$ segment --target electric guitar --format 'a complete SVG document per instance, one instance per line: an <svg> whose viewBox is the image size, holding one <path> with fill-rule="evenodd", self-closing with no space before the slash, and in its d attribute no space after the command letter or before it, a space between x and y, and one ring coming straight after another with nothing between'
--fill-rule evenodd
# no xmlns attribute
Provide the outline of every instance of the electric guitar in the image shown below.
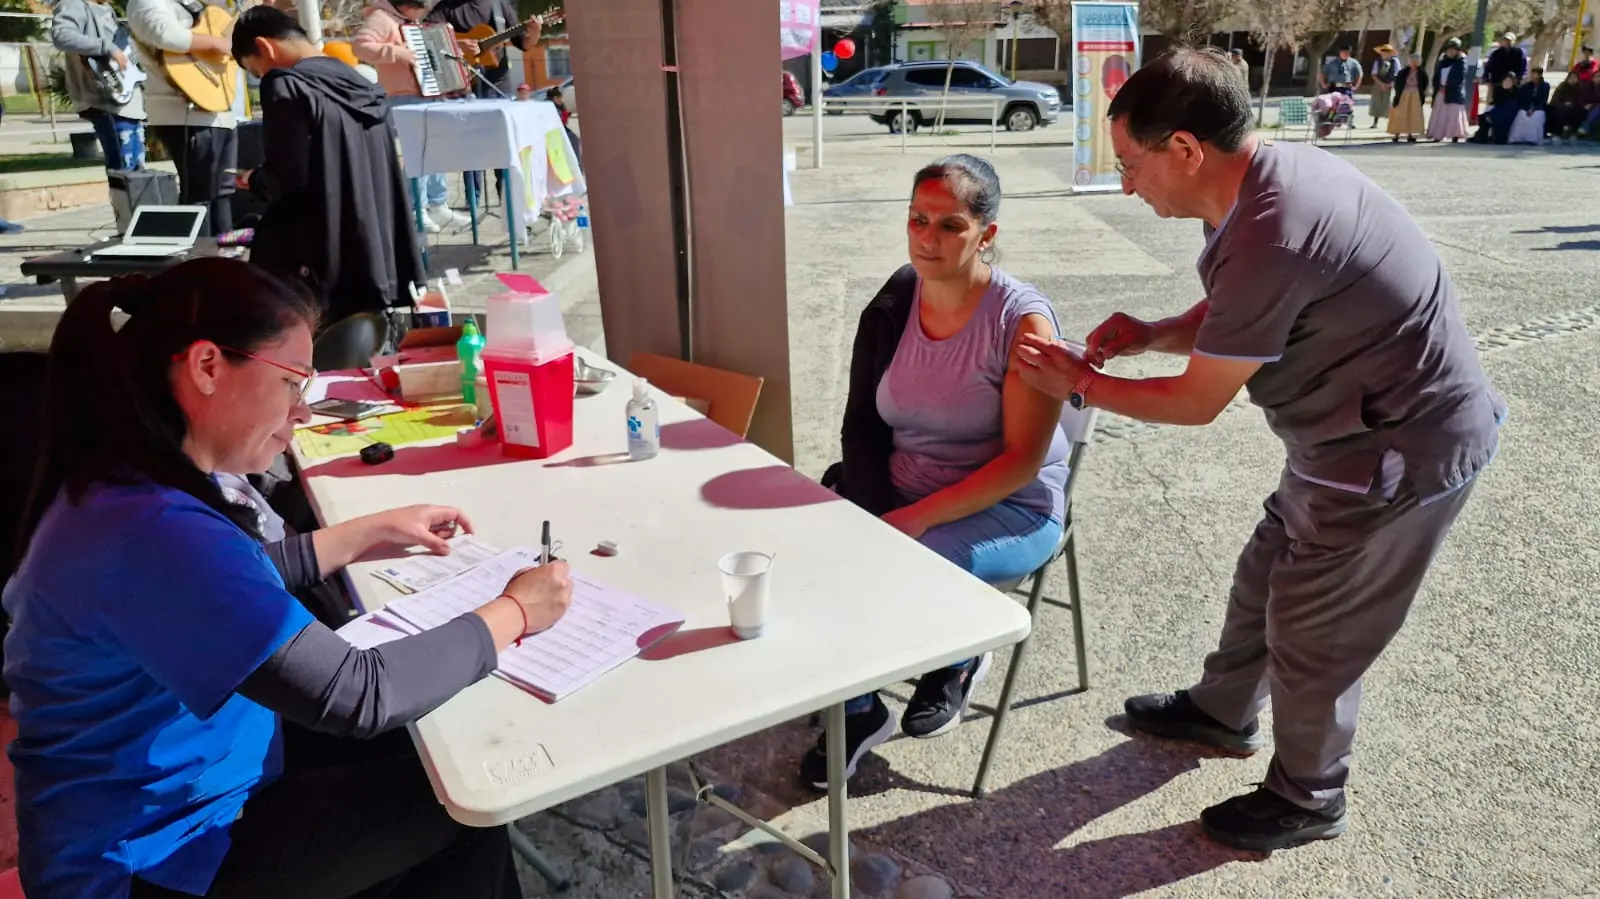
<svg viewBox="0 0 1600 899"><path fill-rule="evenodd" d="M494 68L500 64L503 58L502 45L523 35L529 26L527 21L498 32L489 24L480 24L466 32L457 32L457 39L474 40L478 42L478 53L465 58L466 64L489 68ZM535 17L542 27L563 21L564 15L560 8L555 8L549 12Z"/></svg>
<svg viewBox="0 0 1600 899"><path fill-rule="evenodd" d="M197 54L165 52L163 64L166 74L173 84L200 109L210 112L224 112L232 109L237 91L239 68L232 56L225 56L221 62ZM192 30L194 34L223 37L230 34L236 17L221 7L206 5Z"/></svg>
<svg viewBox="0 0 1600 899"><path fill-rule="evenodd" d="M136 52L125 30L113 40L128 62L128 68L124 71L110 54L83 57L83 62L108 98L115 104L120 106L129 103L135 94L138 85L148 77L138 65Z"/></svg>

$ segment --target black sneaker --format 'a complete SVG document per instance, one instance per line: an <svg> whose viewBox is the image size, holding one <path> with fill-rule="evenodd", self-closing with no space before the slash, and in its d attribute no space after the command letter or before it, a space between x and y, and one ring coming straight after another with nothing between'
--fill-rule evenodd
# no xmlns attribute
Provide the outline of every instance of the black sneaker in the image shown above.
<svg viewBox="0 0 1600 899"><path fill-rule="evenodd" d="M1345 799L1341 796L1324 809L1306 809L1263 787L1205 809L1199 817L1205 833L1214 840L1241 849L1264 852L1296 846L1316 840L1334 839L1344 833L1348 824Z"/></svg>
<svg viewBox="0 0 1600 899"><path fill-rule="evenodd" d="M1186 690L1173 693L1136 696L1125 701L1125 709L1130 726L1154 736L1200 742L1234 755L1248 756L1261 749L1265 741L1254 718L1241 731L1230 728L1210 716L1193 703Z"/></svg>
<svg viewBox="0 0 1600 899"><path fill-rule="evenodd" d="M987 675L991 661L991 653L985 653L977 661L957 668L948 668L926 674L921 677L901 719L901 729L909 736L920 739L931 738L945 734L959 725L975 688Z"/></svg>
<svg viewBox="0 0 1600 899"><path fill-rule="evenodd" d="M894 729L894 723L888 708L875 693L872 705L868 710L846 716L845 739L847 757L845 771L846 779L854 775L860 760L868 751L888 740ZM827 758L826 749L827 736L825 731L819 737L816 745L805 754L800 764L800 775L802 782L818 790L826 790L828 786Z"/></svg>

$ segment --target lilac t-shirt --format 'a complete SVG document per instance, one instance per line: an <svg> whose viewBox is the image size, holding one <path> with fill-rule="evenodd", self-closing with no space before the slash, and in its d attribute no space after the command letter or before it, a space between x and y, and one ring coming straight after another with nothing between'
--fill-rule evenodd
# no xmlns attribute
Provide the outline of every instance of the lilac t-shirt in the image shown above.
<svg viewBox="0 0 1600 899"><path fill-rule="evenodd" d="M1002 392L1012 345L1023 317L1029 314L1043 315L1060 332L1053 309L1038 290L995 269L980 305L960 332L942 340L929 339L920 323L921 281L917 286L912 311L890 366L877 387L876 402L879 414L893 430L894 450L889 460L892 485L909 501L916 501L959 482L1003 452ZM1068 443L1058 426L1038 476L1006 500L1061 521L1063 515L1063 494L1067 473Z"/></svg>

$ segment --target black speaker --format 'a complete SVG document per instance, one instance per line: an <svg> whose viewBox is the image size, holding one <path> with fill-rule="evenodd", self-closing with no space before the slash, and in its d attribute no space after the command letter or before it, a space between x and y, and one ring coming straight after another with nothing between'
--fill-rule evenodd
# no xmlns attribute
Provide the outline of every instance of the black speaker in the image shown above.
<svg viewBox="0 0 1600 899"><path fill-rule="evenodd" d="M156 170L109 170L107 174L109 190L118 234L124 234L135 210L141 205L177 205L179 201L177 174Z"/></svg>

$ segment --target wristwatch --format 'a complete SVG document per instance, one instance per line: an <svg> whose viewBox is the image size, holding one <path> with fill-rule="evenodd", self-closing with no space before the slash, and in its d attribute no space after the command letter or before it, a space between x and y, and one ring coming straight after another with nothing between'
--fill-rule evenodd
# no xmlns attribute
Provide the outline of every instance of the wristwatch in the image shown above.
<svg viewBox="0 0 1600 899"><path fill-rule="evenodd" d="M1085 372L1073 389L1069 396L1068 401L1072 408L1081 410L1087 406L1087 393L1097 373L1090 370Z"/></svg>

